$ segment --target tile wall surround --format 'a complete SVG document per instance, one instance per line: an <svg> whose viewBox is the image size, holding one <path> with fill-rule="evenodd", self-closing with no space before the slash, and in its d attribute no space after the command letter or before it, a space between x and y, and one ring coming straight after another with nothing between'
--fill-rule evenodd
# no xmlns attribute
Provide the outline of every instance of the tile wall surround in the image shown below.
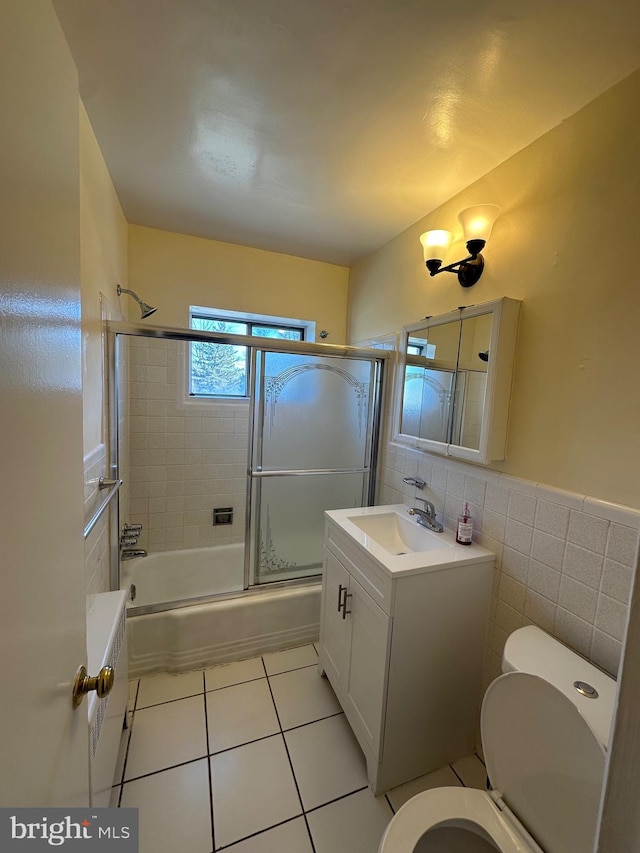
<svg viewBox="0 0 640 853"><path fill-rule="evenodd" d="M416 496L433 500L439 517L449 527L453 527L466 500L474 519L474 539L497 554L485 660L485 683L498 676L504 644L510 632L528 623L539 626L612 675L617 674L625 628L640 525L640 510L561 490L445 458L438 457L388 441L382 456L379 484L379 503L414 505ZM422 491L402 483L405 476L420 477L428 483Z"/></svg>
<svg viewBox="0 0 640 853"><path fill-rule="evenodd" d="M126 434L128 438L128 513L121 520L144 525L138 546L154 552L244 542L246 495L246 475L249 407L247 402L212 401L193 405L179 401L178 371L181 366L178 341L131 336L128 340L129 360L126 387L121 388L129 406ZM212 526L213 508L227 506L234 507L234 520L231 526Z"/></svg>
<svg viewBox="0 0 640 853"><path fill-rule="evenodd" d="M87 607L90 607L91 595L110 590L110 564L109 519L110 507L103 514L85 541L85 590L87 597ZM106 447L101 444L84 457L84 514L85 524L90 521L102 498L98 485L99 478L106 475Z"/></svg>

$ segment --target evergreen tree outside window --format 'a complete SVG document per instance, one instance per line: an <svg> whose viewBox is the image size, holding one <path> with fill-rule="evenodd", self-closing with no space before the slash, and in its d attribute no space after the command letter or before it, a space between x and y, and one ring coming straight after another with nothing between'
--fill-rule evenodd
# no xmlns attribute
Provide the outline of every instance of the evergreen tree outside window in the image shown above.
<svg viewBox="0 0 640 853"><path fill-rule="evenodd" d="M204 398L227 397L248 398L249 376L249 351L246 346L203 342L192 342L190 346L189 377L189 396ZM251 320L231 320L216 316L191 313L191 327L196 330L288 340L305 340L305 326L270 324L262 320L255 322Z"/></svg>

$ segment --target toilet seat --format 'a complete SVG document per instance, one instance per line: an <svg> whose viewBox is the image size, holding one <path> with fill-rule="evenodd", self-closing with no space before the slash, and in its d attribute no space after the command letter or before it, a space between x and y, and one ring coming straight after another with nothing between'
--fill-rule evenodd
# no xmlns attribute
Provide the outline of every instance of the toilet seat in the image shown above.
<svg viewBox="0 0 640 853"><path fill-rule="evenodd" d="M413 853L421 837L428 831L440 826L446 826L475 829L477 834L484 834L495 846L500 853L544 853L534 840L519 823L501 811L488 793L475 789L449 787L428 790L415 796L402 806L387 828L379 848L379 853Z"/></svg>
<svg viewBox="0 0 640 853"><path fill-rule="evenodd" d="M492 682L484 697L481 718L482 740L490 779L495 789L490 793L472 789L444 788L425 791L404 805L390 823L379 848L379 853L415 853L415 847L427 832L441 826L475 828L480 836L483 832L500 853L583 853L593 847L601 788L604 775L605 753L600 741L570 699L553 685L537 676L521 672L509 672Z"/></svg>

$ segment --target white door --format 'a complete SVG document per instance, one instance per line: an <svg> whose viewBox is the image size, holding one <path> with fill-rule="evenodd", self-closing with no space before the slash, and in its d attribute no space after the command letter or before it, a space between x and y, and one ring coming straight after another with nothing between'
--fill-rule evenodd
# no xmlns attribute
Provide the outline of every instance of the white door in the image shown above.
<svg viewBox="0 0 640 853"><path fill-rule="evenodd" d="M76 72L50 0L0 1L0 188L0 451L1 457L0 562L0 640L2 646L0 720L0 806L84 805L88 803L88 745L86 703L73 712L70 693L76 668L86 661L83 520L81 351L79 292L78 84Z"/></svg>

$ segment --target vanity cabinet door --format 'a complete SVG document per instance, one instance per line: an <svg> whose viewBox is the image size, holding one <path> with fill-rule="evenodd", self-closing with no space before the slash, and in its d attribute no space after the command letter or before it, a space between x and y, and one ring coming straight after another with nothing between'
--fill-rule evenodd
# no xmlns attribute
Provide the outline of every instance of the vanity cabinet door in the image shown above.
<svg viewBox="0 0 640 853"><path fill-rule="evenodd" d="M351 576L347 610L351 633L350 655L347 694L368 745L380 761L382 757L382 740L386 703L387 681L387 668L389 657L392 620L381 610L355 579Z"/></svg>
<svg viewBox="0 0 640 853"><path fill-rule="evenodd" d="M343 602L349 586L350 576L345 568L329 550L325 548L324 577L322 596L322 606L320 642L323 649L325 666L332 679L346 691L348 682L350 617L343 618L342 609L338 605ZM347 599L347 610L349 603L350 599Z"/></svg>

